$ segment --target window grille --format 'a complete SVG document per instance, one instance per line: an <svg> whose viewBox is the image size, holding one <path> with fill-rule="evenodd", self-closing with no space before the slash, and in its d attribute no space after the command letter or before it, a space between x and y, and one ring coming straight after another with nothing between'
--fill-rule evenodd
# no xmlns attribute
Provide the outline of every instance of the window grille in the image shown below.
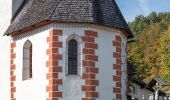
<svg viewBox="0 0 170 100"><path fill-rule="evenodd" d="M23 50L23 74L22 79L24 80L28 80L26 79L32 78L32 43L28 40L27 40L24 45Z"/></svg>
<svg viewBox="0 0 170 100"><path fill-rule="evenodd" d="M78 64L78 44L76 40L72 39L68 41L68 75L77 75L78 73L78 66L77 68Z"/></svg>

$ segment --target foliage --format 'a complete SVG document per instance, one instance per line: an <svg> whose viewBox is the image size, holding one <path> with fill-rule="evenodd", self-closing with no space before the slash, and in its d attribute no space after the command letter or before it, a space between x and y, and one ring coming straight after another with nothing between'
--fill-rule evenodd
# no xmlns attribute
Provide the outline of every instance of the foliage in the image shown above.
<svg viewBox="0 0 170 100"><path fill-rule="evenodd" d="M128 61L132 62L135 66L136 66L138 78L139 77L143 79L148 80L156 76L159 76L166 80L170 82L170 13L158 13L152 12L149 16L145 17L141 15L136 17L135 20L135 21L129 23L129 25L134 35L135 42L129 43L128 46Z"/></svg>
<svg viewBox="0 0 170 100"><path fill-rule="evenodd" d="M160 26L162 31L163 30L168 27L166 27L168 23L169 21L170 23L170 13L161 13L163 12L156 14L158 13L152 12L149 16L145 17L142 15L137 16L135 19L135 21L129 23L129 25L132 31L135 36L139 34L144 32L144 31L148 29L148 28L156 23L160 23L162 25Z"/></svg>

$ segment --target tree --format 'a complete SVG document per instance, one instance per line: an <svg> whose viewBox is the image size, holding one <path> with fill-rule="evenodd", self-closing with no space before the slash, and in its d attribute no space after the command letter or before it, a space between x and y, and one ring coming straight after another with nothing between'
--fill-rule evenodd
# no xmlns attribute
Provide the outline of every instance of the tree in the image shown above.
<svg viewBox="0 0 170 100"><path fill-rule="evenodd" d="M159 76L166 80L170 82L170 13L158 13L152 12L150 15L145 17L140 15L136 17L135 21L129 23L129 25L131 29L134 34L135 42L132 42L128 44L128 61L132 62L136 67L138 77L146 80L146 81L156 76ZM169 26L169 30L168 28Z"/></svg>

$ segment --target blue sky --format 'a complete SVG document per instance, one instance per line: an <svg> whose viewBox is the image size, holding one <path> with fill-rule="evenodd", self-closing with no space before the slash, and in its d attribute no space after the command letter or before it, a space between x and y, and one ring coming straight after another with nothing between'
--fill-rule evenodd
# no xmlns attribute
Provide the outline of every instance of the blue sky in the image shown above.
<svg viewBox="0 0 170 100"><path fill-rule="evenodd" d="M125 18L128 22L131 21L133 21L135 17L135 16L139 15L143 15L146 16L150 13L154 11L157 12L170 12L170 0L116 0L118 5L120 8L120 9L122 12Z"/></svg>

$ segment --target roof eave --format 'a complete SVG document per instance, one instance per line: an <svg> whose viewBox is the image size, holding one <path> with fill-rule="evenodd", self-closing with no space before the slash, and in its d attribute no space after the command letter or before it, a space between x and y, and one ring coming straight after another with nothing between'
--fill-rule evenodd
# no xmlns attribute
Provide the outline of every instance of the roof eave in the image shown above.
<svg viewBox="0 0 170 100"><path fill-rule="evenodd" d="M109 25L105 25L91 22L80 22L66 21L57 21L45 20L43 21L42 21L38 23L27 27L13 32L10 32L10 33L6 31L3 36L9 36L9 35L13 36L26 32L33 30L42 26L44 26L51 23L84 23L98 25L106 27L113 28L117 30L119 30L128 38L134 37L133 36L133 35L130 30L125 29L121 28L117 28Z"/></svg>

